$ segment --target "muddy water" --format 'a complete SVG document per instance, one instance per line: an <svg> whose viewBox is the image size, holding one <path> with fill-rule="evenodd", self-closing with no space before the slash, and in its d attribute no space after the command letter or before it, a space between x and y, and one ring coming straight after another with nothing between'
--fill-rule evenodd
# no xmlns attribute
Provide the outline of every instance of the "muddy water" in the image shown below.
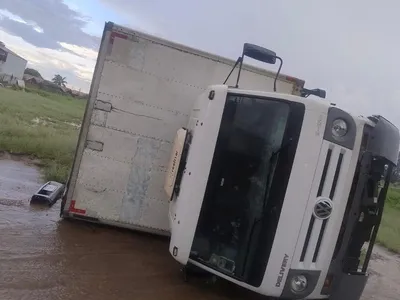
<svg viewBox="0 0 400 300"><path fill-rule="evenodd" d="M38 169L27 165L22 161L0 160L0 300L17 299L41 300L54 299L94 299L98 300L153 299L262 299L260 297L224 282L212 284L201 278L190 280L188 284L183 281L178 266L169 255L167 240L137 233L90 225L85 223L66 221L59 218L59 203L50 209L29 206L29 198L41 184ZM364 299L399 299L399 283L400 275L398 258L382 250L375 254L372 264L373 274L365 292Z"/></svg>
<svg viewBox="0 0 400 300"><path fill-rule="evenodd" d="M215 286L206 283L204 279L195 279L186 284L180 272L180 268L170 256L168 250L168 241L162 238L91 225L85 223L59 220L59 203L50 209L29 206L29 198L40 186L40 178L38 170L19 161L0 160L0 300L17 299L41 300L52 299L94 299L98 300L123 299L228 299L249 298L247 292L223 283Z"/></svg>

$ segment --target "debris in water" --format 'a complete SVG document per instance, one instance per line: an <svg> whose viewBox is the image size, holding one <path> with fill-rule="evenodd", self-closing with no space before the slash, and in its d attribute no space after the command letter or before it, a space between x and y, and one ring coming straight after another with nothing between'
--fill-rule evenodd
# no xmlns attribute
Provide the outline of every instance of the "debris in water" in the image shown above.
<svg viewBox="0 0 400 300"><path fill-rule="evenodd" d="M41 187L31 198L30 204L45 204L49 206L51 206L61 197L64 190L65 185L54 181L50 181L41 186Z"/></svg>

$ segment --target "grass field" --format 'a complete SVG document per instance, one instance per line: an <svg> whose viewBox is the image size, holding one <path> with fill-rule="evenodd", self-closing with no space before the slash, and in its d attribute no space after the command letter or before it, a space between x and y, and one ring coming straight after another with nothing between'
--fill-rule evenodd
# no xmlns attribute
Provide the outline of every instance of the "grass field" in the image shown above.
<svg viewBox="0 0 400 300"><path fill-rule="evenodd" d="M388 192L387 199L385 205L384 213L382 222L378 233L377 242L392 251L400 253L400 189L395 188L391 188Z"/></svg>
<svg viewBox="0 0 400 300"><path fill-rule="evenodd" d="M16 91L5 88L0 88L0 151L5 151L16 154L22 154L34 157L40 160L43 167L45 179L65 182L67 178L72 161L86 102L85 100L77 99L56 94L33 90L21 91Z"/></svg>

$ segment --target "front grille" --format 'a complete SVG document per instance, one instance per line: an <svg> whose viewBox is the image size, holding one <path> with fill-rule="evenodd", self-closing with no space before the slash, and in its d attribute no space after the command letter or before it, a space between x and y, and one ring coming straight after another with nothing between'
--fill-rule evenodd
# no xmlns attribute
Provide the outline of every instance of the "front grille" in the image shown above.
<svg viewBox="0 0 400 300"><path fill-rule="evenodd" d="M322 192L325 182L328 169L329 166L332 153L332 149L329 148L327 152L324 164L324 168L323 171L319 185L317 196L321 196ZM315 221L315 217L312 215L310 219L309 227L308 228L306 238L303 247L300 260L302 262L304 262L305 257L308 247Z"/></svg>
<svg viewBox="0 0 400 300"><path fill-rule="evenodd" d="M340 152L339 157L339 159L338 159L334 177L332 185L330 191L329 198L333 201L335 194L338 180L342 164L344 154ZM325 229L328 221L328 219L324 219L322 224L318 239L316 248L314 252L313 258L312 262L316 262L324 233L325 233Z"/></svg>
<svg viewBox="0 0 400 300"><path fill-rule="evenodd" d="M325 147L325 151L321 151L321 155L316 169L322 169L321 177L319 178L318 189L314 195L310 195L310 200L315 201L319 196L329 197L334 203L338 183L341 173L343 160L346 153L344 149L333 144L330 144ZM300 262L304 263L304 268L309 264L317 262L327 225L328 225L329 219L321 220L316 218L312 213L313 209L310 210L309 222L300 257Z"/></svg>

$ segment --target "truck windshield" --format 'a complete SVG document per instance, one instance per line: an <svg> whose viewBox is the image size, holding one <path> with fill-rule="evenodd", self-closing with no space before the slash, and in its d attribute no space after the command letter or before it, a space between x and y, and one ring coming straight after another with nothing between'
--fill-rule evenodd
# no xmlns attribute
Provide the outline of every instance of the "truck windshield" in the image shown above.
<svg viewBox="0 0 400 300"><path fill-rule="evenodd" d="M228 95L222 118L215 151L202 208L192 247L191 258L236 278L254 285L261 283L276 229L300 131L305 108L302 104L273 99L258 98L240 95Z"/></svg>

